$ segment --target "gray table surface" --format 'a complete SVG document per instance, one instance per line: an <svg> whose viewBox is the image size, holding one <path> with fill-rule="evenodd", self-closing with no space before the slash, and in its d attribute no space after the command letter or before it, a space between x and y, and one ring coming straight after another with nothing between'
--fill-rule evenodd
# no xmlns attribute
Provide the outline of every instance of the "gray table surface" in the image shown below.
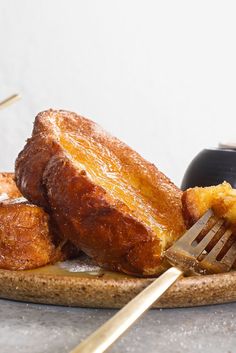
<svg viewBox="0 0 236 353"><path fill-rule="evenodd" d="M152 353L156 352L169 353L195 353L199 352L222 353L231 353L236 352L236 303L195 308L151 310L124 336L113 346L110 352L115 353ZM66 353L100 325L113 315L117 311L113 310L73 308L54 306L30 304L5 300L0 300L0 353Z"/></svg>

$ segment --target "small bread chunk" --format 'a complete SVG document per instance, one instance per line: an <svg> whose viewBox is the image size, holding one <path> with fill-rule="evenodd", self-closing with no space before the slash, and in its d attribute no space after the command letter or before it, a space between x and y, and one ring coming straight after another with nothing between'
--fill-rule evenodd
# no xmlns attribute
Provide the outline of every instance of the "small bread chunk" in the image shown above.
<svg viewBox="0 0 236 353"><path fill-rule="evenodd" d="M232 188L230 184L225 182L216 186L206 187L197 187L186 190L183 194L182 198L184 218L185 218L188 228L194 223L210 208L212 208L216 216L225 218L231 225L236 227L236 190Z"/></svg>
<svg viewBox="0 0 236 353"><path fill-rule="evenodd" d="M21 199L8 199L0 203L0 268L10 270L23 270L36 268L50 263L51 264L57 261L62 261L75 255L75 250L72 245L68 246L68 242L57 239L52 231L48 216L41 208L31 204Z"/></svg>
<svg viewBox="0 0 236 353"><path fill-rule="evenodd" d="M102 128L90 120L73 113L66 111L49 110L39 114L36 118L32 136L18 157L15 168L17 185L24 196L35 204L45 207L52 216L63 236L69 239L100 265L110 269L141 275L155 275L163 271L166 265L163 261L164 250L186 231L182 215L181 192L175 185L152 164L143 159L140 155L119 140L105 132Z"/></svg>
<svg viewBox="0 0 236 353"><path fill-rule="evenodd" d="M22 196L14 181L14 173L0 173L0 268L10 270L20 270L31 269L64 260L74 257L78 254L78 250L69 242L61 239L56 230L52 225L48 215L43 209L28 202Z"/></svg>

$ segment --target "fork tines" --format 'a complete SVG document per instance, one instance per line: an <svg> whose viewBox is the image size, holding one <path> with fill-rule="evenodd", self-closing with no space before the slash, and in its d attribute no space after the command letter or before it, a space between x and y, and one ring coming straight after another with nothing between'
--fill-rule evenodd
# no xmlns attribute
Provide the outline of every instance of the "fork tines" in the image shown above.
<svg viewBox="0 0 236 353"><path fill-rule="evenodd" d="M204 274L226 272L230 270L235 262L236 258L236 241L232 235L232 230L227 225L224 220L215 217L212 210L208 210L173 246L167 250L165 254L170 263L175 266L179 267L186 272L191 272Z"/></svg>

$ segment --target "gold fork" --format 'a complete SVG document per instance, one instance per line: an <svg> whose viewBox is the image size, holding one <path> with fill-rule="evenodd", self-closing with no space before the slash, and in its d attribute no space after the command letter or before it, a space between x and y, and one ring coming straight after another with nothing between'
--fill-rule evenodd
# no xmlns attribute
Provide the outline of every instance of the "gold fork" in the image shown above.
<svg viewBox="0 0 236 353"><path fill-rule="evenodd" d="M201 274L226 272L230 270L236 259L236 242L232 237L232 231L227 228L223 219L217 219L211 210L208 210L180 239L165 252L165 256L173 266L153 282L127 304L116 314L74 349L69 353L102 353L107 349L153 304L156 300L160 298L173 283L184 274L188 273Z"/></svg>

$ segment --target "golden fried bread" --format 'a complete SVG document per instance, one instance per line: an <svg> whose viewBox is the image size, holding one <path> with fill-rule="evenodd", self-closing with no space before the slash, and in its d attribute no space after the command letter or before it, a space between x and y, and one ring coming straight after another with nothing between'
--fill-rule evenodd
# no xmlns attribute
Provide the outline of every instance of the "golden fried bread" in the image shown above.
<svg viewBox="0 0 236 353"><path fill-rule="evenodd" d="M4 198L17 198L22 196L20 192L15 183L14 178L14 173L8 173L4 172L6 173L0 173L0 198L1 196Z"/></svg>
<svg viewBox="0 0 236 353"><path fill-rule="evenodd" d="M75 255L75 248L66 241L57 239L57 238L52 230L52 225L50 224L49 217L40 207L33 205L19 198L20 199L11 199L5 200L0 203L0 269L17 270L22 270L36 268L51 263L64 260Z"/></svg>
<svg viewBox="0 0 236 353"><path fill-rule="evenodd" d="M230 184L225 182L216 186L206 187L199 187L191 188L185 191L182 196L183 208L184 217L188 226L190 226L194 223L210 208L212 208L214 212L218 217L222 217L226 219L236 230L236 190L232 188Z"/></svg>
<svg viewBox="0 0 236 353"><path fill-rule="evenodd" d="M93 122L74 113L63 111L48 110L39 114L36 118L32 136L17 159L15 168L17 185L24 196L34 203L45 207L51 214L62 234L95 260L99 264L111 269L141 275L155 275L163 270L163 251L169 246L186 230L182 216L181 191L152 164L143 159L140 155L123 143L110 135Z"/></svg>
<svg viewBox="0 0 236 353"><path fill-rule="evenodd" d="M19 270L36 268L41 266L70 258L75 256L79 253L70 242L63 240L58 236L55 229L50 222L49 217L43 209L28 202L23 198L15 183L13 173L0 173L0 198L2 197L0 204L0 268L11 270Z"/></svg>

